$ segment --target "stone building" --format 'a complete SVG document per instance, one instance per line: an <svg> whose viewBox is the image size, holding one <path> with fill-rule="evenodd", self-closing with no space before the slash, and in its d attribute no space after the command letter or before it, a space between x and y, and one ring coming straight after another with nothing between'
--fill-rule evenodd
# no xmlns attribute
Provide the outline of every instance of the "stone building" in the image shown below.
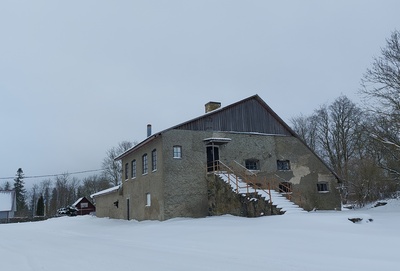
<svg viewBox="0 0 400 271"><path fill-rule="evenodd" d="M258 189L265 191L276 190L305 210L319 209L332 210L341 208L340 194L337 188L340 180L334 172L312 151L304 143L291 129L257 94L248 98L222 108L220 103L211 102L206 105L206 114L160 132L152 134L148 126L148 137L143 141L116 158L123 163L122 185L92 195L96 203L96 216L103 217L143 220L164 220L176 217L204 217L210 215L228 213L249 216L250 200L263 200L272 206L269 212L260 211L252 216L280 213L278 209L273 211L274 199L269 192L266 198L256 197L254 191ZM237 189L226 189L221 178L214 173L228 173L232 176L242 176L240 182L247 185L247 192ZM246 196L249 201L244 203Z"/></svg>

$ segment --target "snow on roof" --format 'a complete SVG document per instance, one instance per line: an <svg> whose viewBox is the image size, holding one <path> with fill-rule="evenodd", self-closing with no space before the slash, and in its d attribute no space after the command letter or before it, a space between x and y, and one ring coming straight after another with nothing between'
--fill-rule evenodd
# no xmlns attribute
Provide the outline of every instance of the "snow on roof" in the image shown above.
<svg viewBox="0 0 400 271"><path fill-rule="evenodd" d="M215 142L228 142L232 140L230 138L226 138L210 137L212 138L207 138L202 141Z"/></svg>
<svg viewBox="0 0 400 271"><path fill-rule="evenodd" d="M0 212L7 211L12 211L13 209L14 195L14 191L0 191Z"/></svg>
<svg viewBox="0 0 400 271"><path fill-rule="evenodd" d="M120 187L120 185L114 187L112 187L98 192L91 195L90 196L91 198L95 198L94 197L110 193L117 191Z"/></svg>
<svg viewBox="0 0 400 271"><path fill-rule="evenodd" d="M84 198L82 197L80 198L75 202L71 205L75 207L76 207L76 205Z"/></svg>

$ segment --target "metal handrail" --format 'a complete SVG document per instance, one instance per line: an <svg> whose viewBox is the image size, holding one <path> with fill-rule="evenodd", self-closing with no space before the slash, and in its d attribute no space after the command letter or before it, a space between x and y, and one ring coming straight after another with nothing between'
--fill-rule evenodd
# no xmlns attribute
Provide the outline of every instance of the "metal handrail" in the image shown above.
<svg viewBox="0 0 400 271"><path fill-rule="evenodd" d="M222 174L226 176L229 183L233 183L236 188L236 193L239 194L239 189L244 188L246 189L246 194L250 194L250 190L254 190L254 193L257 193L257 190L263 191L268 195L271 206L271 212L273 203L271 190L275 190L285 195L288 200L292 200L292 195L293 191L292 187L273 179L268 180L266 190L257 185L257 174L249 170L242 165L236 161L233 161L233 166L231 163L231 167L219 160L217 160L212 162L211 171L209 171L210 167L207 168L207 172L211 172ZM300 191L298 191L298 204L301 205L302 199ZM245 184L245 186L240 186L239 183L239 176ZM276 177L286 182L291 183L284 179L279 176L275 174ZM239 170L235 170L231 168L239 165ZM282 192L279 186L289 192ZM239 175L237 171L241 171Z"/></svg>
<svg viewBox="0 0 400 271"><path fill-rule="evenodd" d="M257 174L252 171L248 169L244 166L235 160L232 162L234 163L238 166L243 170L248 173L248 174L253 176L257 176Z"/></svg>
<svg viewBox="0 0 400 271"><path fill-rule="evenodd" d="M214 173L222 174L223 175L227 176L228 180L229 183L233 183L235 185L236 189L235 189L237 194L239 194L239 189L241 188L245 188L246 190L246 194L250 194L250 189L254 189L254 194L258 194L257 190L263 191L267 194L269 198L269 202L271 203L271 209L272 207L272 198L270 189L266 190L259 187L257 188L253 181L251 182L246 178L250 177L245 174L244 175L239 175L230 167L222 162L223 161L217 160L219 161L213 161L213 165ZM239 186L239 177L242 179L245 184L245 186ZM252 171L250 176L255 177L257 176ZM218 166L218 171L214 166L216 163ZM232 180L232 176L234 180L233 182Z"/></svg>

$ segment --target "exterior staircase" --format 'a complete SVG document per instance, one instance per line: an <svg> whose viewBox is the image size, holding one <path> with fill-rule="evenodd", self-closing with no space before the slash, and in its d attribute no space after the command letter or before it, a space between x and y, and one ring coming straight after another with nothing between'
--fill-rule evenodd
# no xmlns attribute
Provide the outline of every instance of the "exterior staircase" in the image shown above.
<svg viewBox="0 0 400 271"><path fill-rule="evenodd" d="M280 209L282 213L286 214L301 213L306 213L306 211L299 206L288 199L287 198L284 193L280 193L274 190L270 189L267 190L263 189L257 188L246 182L240 177L233 172L230 168L223 164L219 164L218 170L214 170L214 174L216 175L231 186L232 190L238 194L247 195L252 193L256 193L262 198L266 201L270 203Z"/></svg>

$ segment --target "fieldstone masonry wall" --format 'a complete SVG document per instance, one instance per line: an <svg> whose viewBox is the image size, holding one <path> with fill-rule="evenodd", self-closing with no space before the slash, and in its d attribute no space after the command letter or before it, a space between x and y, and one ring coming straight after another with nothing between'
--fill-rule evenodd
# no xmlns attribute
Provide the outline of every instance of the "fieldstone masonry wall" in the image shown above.
<svg viewBox="0 0 400 271"><path fill-rule="evenodd" d="M236 194L232 189L230 185L225 182L214 174L210 174L207 178L208 192L208 201L209 211L208 215L213 216L218 215L229 214L237 216L250 217L257 217L271 215L282 214L276 206L272 206L263 198L260 195L252 193L245 195Z"/></svg>

